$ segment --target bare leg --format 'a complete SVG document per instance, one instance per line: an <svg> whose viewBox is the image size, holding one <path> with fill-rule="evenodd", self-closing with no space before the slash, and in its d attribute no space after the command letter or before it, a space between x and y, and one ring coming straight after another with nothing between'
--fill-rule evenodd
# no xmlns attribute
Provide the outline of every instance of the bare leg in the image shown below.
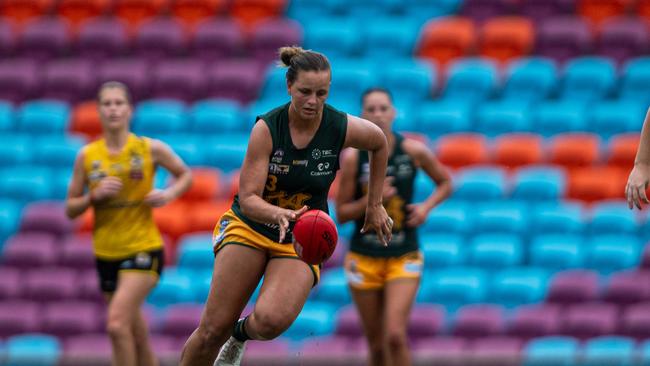
<svg viewBox="0 0 650 366"><path fill-rule="evenodd" d="M407 328L410 314L419 284L419 279L397 279L387 283L385 287L384 333L386 345L390 355L390 365L399 366L411 366L411 358L408 345Z"/></svg>
<svg viewBox="0 0 650 366"><path fill-rule="evenodd" d="M133 325L133 333L135 338L136 352L138 363L139 366L158 366L159 364L158 360L155 356L151 347L149 340L148 327L143 315L142 311L139 311Z"/></svg>
<svg viewBox="0 0 650 366"><path fill-rule="evenodd" d="M384 311L383 296L384 292L382 289L372 290L363 290L350 287L354 303L357 307L368 344L369 350L369 355L368 366L388 366L384 344L385 337L383 333L384 326L383 311Z"/></svg>

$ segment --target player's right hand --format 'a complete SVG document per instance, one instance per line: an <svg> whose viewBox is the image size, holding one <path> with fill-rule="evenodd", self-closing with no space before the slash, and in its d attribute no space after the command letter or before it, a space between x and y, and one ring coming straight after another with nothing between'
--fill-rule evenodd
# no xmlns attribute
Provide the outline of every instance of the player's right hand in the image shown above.
<svg viewBox="0 0 650 366"><path fill-rule="evenodd" d="M308 206L304 206L298 210L292 210L281 208L280 207L275 216L275 221L279 226L279 243L283 243L287 231L289 227L289 223L296 220L304 213L308 210Z"/></svg>
<svg viewBox="0 0 650 366"><path fill-rule="evenodd" d="M641 211L641 202L650 203L645 192L650 180L650 166L643 164L635 164L635 165L629 176L627 184L625 189L625 193L629 208L632 209L636 207Z"/></svg>
<svg viewBox="0 0 650 366"><path fill-rule="evenodd" d="M104 178L100 181L98 185L91 193L91 202L99 202L115 197L122 190L123 184L121 180L117 177L109 176Z"/></svg>

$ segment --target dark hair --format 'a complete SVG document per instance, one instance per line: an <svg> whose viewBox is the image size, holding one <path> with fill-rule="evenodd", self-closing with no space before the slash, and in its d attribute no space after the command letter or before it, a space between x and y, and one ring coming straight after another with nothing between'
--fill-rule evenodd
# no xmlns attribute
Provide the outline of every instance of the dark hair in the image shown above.
<svg viewBox="0 0 650 366"><path fill-rule="evenodd" d="M392 105L393 101L393 98L391 93L388 89L381 87L372 87L370 88L365 90L362 95L361 97L361 101L362 105L364 103L367 96L372 93L376 92L385 94L388 98Z"/></svg>
<svg viewBox="0 0 650 366"><path fill-rule="evenodd" d="M97 95L97 99L98 103L101 99L101 95L102 93L105 89L114 88L121 89L123 92L126 98L128 103L131 104L131 97L130 92L128 88L124 83L117 81L107 81L102 84L99 89Z"/></svg>
<svg viewBox="0 0 650 366"><path fill-rule="evenodd" d="M305 50L297 46L290 46L288 47L282 47L279 49L280 63L283 66L287 67L286 78L289 83L293 83L297 78L298 72L303 71L330 71L331 69L329 61L325 55L311 50Z"/></svg>

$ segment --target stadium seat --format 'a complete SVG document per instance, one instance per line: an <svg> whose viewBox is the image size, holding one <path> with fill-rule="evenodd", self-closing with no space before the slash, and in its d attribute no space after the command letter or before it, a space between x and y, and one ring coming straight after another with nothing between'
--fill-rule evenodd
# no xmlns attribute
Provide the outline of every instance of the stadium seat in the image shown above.
<svg viewBox="0 0 650 366"><path fill-rule="evenodd" d="M39 303L15 299L6 299L0 302L0 335L4 339L16 335L28 333L40 332L42 316L41 307ZM3 362L6 362L6 355L4 353Z"/></svg>
<svg viewBox="0 0 650 366"><path fill-rule="evenodd" d="M439 101L425 101L420 104L414 117L415 121L415 130L425 134L431 139L434 140L444 135L470 131L472 127L472 123L469 104L460 100L441 100ZM451 158L453 154L448 155Z"/></svg>
<svg viewBox="0 0 650 366"><path fill-rule="evenodd" d="M21 232L42 232L54 234L57 237L63 237L71 233L73 228L73 224L65 214L65 206L63 202L59 201L41 201L29 203L23 210L20 228Z"/></svg>
<svg viewBox="0 0 650 366"><path fill-rule="evenodd" d="M635 270L616 272L610 276L601 296L605 301L619 305L627 306L637 303L650 301L650 286L647 285L650 283L650 272L641 270L633 269Z"/></svg>
<svg viewBox="0 0 650 366"><path fill-rule="evenodd" d="M30 147L33 146L34 138L26 133L22 133L18 134L14 133L4 133L0 135L3 141L0 145L0 165L3 168L12 168L24 164L28 164L35 160L33 158L34 152Z"/></svg>
<svg viewBox="0 0 650 366"><path fill-rule="evenodd" d="M51 233L25 232L27 233L18 233L10 237L4 245L2 256L4 264L11 267L24 269L42 267L55 265L58 259L58 255L56 237Z"/></svg>
<svg viewBox="0 0 650 366"><path fill-rule="evenodd" d="M621 134L613 136L608 142L606 161L608 165L621 168L627 171L632 169L638 148L640 139L640 135L637 133L631 133L629 134Z"/></svg>
<svg viewBox="0 0 650 366"><path fill-rule="evenodd" d="M464 305L472 303L482 303L486 298L488 288L487 273L483 270L472 267L451 267L435 271L429 275L425 274L428 280L422 283L420 291L417 297L417 302L423 302L440 304L444 306L446 310L452 312Z"/></svg>
<svg viewBox="0 0 650 366"><path fill-rule="evenodd" d="M41 100L34 100L23 103L19 108L17 112L17 120L19 130L37 134L58 133L62 133L66 129L70 113L70 108L68 104L63 102L52 100L43 99Z"/></svg>
<svg viewBox="0 0 650 366"><path fill-rule="evenodd" d="M531 123L528 112L529 108L528 104L510 100L501 101L487 102L479 106L476 116L476 131L489 137L494 137L503 134L513 132L526 132L531 130Z"/></svg>
<svg viewBox="0 0 650 366"><path fill-rule="evenodd" d="M64 344L64 360L61 364L71 366L76 364L76 362L91 362L95 365L104 365L103 362L111 359L112 349L110 340L107 334L100 333L95 333L91 334L87 334L66 338Z"/></svg>
<svg viewBox="0 0 650 366"><path fill-rule="evenodd" d="M626 13L628 7L632 2L628 0L577 0L577 14L596 24L600 23L607 19Z"/></svg>
<svg viewBox="0 0 650 366"><path fill-rule="evenodd" d="M119 81L128 86L133 100L132 101L133 104L148 97L152 81L151 74L151 67L150 63L143 59L139 58L123 58L114 60L109 63L102 64L99 68L99 74L100 82L113 81Z"/></svg>
<svg viewBox="0 0 650 366"><path fill-rule="evenodd" d="M490 270L514 266L521 264L523 257L523 248L521 239L517 236L512 234L480 234L472 238L468 252L469 259L468 264L485 269Z"/></svg>
<svg viewBox="0 0 650 366"><path fill-rule="evenodd" d="M394 102L398 105L405 102L420 103L430 99L437 87L437 77L435 68L428 62L407 60L396 60L382 68L382 72L377 83L391 92ZM387 55L382 56L378 55L373 55L379 59L386 57L392 57Z"/></svg>
<svg viewBox="0 0 650 366"><path fill-rule="evenodd" d="M650 82L650 57L638 57L640 58L629 59L623 66L621 73L621 79L619 93L621 99L631 100L635 100L646 105L650 102L650 87L648 86Z"/></svg>
<svg viewBox="0 0 650 366"><path fill-rule="evenodd" d="M211 138L206 151L206 159L210 166L215 166L225 172L229 173L241 167L246 151L248 144L248 134L236 133L225 134Z"/></svg>
<svg viewBox="0 0 650 366"><path fill-rule="evenodd" d="M42 332L62 338L78 335L99 332L103 327L102 319L100 313L101 308L96 304L91 302L71 301L64 301L45 305L43 310L42 327Z"/></svg>
<svg viewBox="0 0 650 366"><path fill-rule="evenodd" d="M74 26L77 26L90 19L104 15L109 11L112 4L110 0L61 0L56 5L56 11L57 15L65 19Z"/></svg>
<svg viewBox="0 0 650 366"><path fill-rule="evenodd" d="M227 2L223 0L173 0L169 7L170 12L175 18L180 20L188 26L194 27L203 21L214 17L222 13L227 4Z"/></svg>
<svg viewBox="0 0 650 366"><path fill-rule="evenodd" d="M180 237L177 249L178 252L176 264L178 268L189 270L211 270L214 263L214 256L212 242L212 235L211 231L207 231L203 232L193 232L190 234L186 234ZM215 219L215 224L217 223Z"/></svg>
<svg viewBox="0 0 650 366"><path fill-rule="evenodd" d="M63 168L68 169L74 165L75 158L85 143L83 139L72 136L68 137L56 137L45 136L35 139L36 147L34 154L35 161L53 168Z"/></svg>
<svg viewBox="0 0 650 366"><path fill-rule="evenodd" d="M80 290L77 285L78 277L77 279L78 272L72 269L57 267L40 267L37 269L32 269L26 272L24 276L23 287L23 298L42 303L51 303L76 299L80 292Z"/></svg>
<svg viewBox="0 0 650 366"><path fill-rule="evenodd" d="M222 188L221 173L218 169L210 168L192 168L192 184L189 190L180 197L185 201L198 203L211 201L217 198Z"/></svg>
<svg viewBox="0 0 650 366"><path fill-rule="evenodd" d="M437 145L435 149L437 158L445 165L454 168L471 165L477 165L487 163L488 159L487 142L485 136L478 134L466 133L468 134L452 134L444 136L438 139Z"/></svg>
<svg viewBox="0 0 650 366"><path fill-rule="evenodd" d="M589 111L588 122L588 126L590 131L599 135L604 138L609 138L616 134L629 133L639 131L642 122L646 111L645 107L636 101L620 100L604 101L600 102Z"/></svg>
<svg viewBox="0 0 650 366"><path fill-rule="evenodd" d="M191 128L194 133L205 134L211 134L237 132L246 132L248 124L244 123L242 111L236 102L228 100L209 99L196 102L191 107L189 112Z"/></svg>
<svg viewBox="0 0 650 366"><path fill-rule="evenodd" d="M133 130L136 134L151 135L171 134L181 132L188 127L186 109L185 104L181 101L170 99L153 99L138 103L135 107L133 114L133 123L132 121Z"/></svg>
<svg viewBox="0 0 650 366"><path fill-rule="evenodd" d="M469 358L472 363L480 363L484 360L492 360L502 366L519 366L518 359L523 345L523 341L515 337L501 336L496 336L476 340L470 347L470 353Z"/></svg>
<svg viewBox="0 0 650 366"><path fill-rule="evenodd" d="M441 66L445 66L455 59L468 55L475 46L477 37L474 22L470 19L462 17L448 17L433 19L421 28L417 49L417 53L419 57L429 59Z"/></svg>
<svg viewBox="0 0 650 366"><path fill-rule="evenodd" d="M564 171L556 167L548 166L531 166L520 168L514 173L511 197L514 199L537 202L550 201L555 201L560 199L564 196L566 188L566 177Z"/></svg>
<svg viewBox="0 0 650 366"><path fill-rule="evenodd" d="M203 305L185 304L173 304L164 310L159 330L163 334L179 338L183 338L187 339L198 326L203 310Z"/></svg>
<svg viewBox="0 0 650 366"><path fill-rule="evenodd" d="M576 363L579 352L579 344L578 340L572 337L554 336L548 336L535 339L529 342L524 348L522 352L523 356L523 366L572 366Z"/></svg>
<svg viewBox="0 0 650 366"><path fill-rule="evenodd" d="M5 133L15 129L15 111L13 105L7 101L0 101L0 133Z"/></svg>
<svg viewBox="0 0 650 366"><path fill-rule="evenodd" d="M636 236L622 235L602 235L592 238L587 241L586 260L586 267L600 272L606 274L635 267L640 263L641 246Z"/></svg>
<svg viewBox="0 0 650 366"><path fill-rule="evenodd" d="M565 311L565 316L561 328L561 332L566 335L572 336L581 339L586 339L610 334L614 334L617 328L618 310L615 305L595 302L597 303L581 303L570 305Z"/></svg>
<svg viewBox="0 0 650 366"><path fill-rule="evenodd" d="M462 337L466 339L470 339L485 338L498 335L503 333L505 326L505 320L504 309L498 305L484 304L470 304L462 307L456 312L452 329L452 335Z"/></svg>
<svg viewBox="0 0 650 366"><path fill-rule="evenodd" d="M336 101L351 103L356 107L356 103L351 101L360 101L363 92L378 83L376 73L371 64L357 61L339 59L332 61L332 79L330 89L332 104L345 111L346 109L341 107Z"/></svg>
<svg viewBox="0 0 650 366"><path fill-rule="evenodd" d="M207 85L205 64L199 60L192 58L187 59L174 59L160 60L152 69L152 79L151 98L163 99L166 98L180 100L189 103L202 98L205 94Z"/></svg>
<svg viewBox="0 0 650 366"><path fill-rule="evenodd" d="M434 364L448 364L452 365L455 363L459 365L465 360L469 350L471 342L460 337L443 336L422 338L414 342L413 351L418 356L430 361Z"/></svg>
<svg viewBox="0 0 650 366"><path fill-rule="evenodd" d="M586 168L578 169L569 175L568 197L588 202L606 199L619 199L623 198L625 185L627 180L627 172L614 167L595 167L593 168ZM608 179L601 179L604 177L608 177Z"/></svg>
<svg viewBox="0 0 650 366"><path fill-rule="evenodd" d="M249 50L252 55L258 62L267 63L276 59L278 55L278 49L283 46L290 45L302 45L304 36L302 25L294 20L285 18L274 18L267 20L261 21L253 27L250 37L250 43Z"/></svg>
<svg viewBox="0 0 650 366"><path fill-rule="evenodd" d="M16 43L17 39L15 32L15 23L8 19L4 18L0 18L0 56L6 58L14 54L16 47Z"/></svg>
<svg viewBox="0 0 650 366"><path fill-rule="evenodd" d="M74 44L75 53L80 57L95 60L101 60L108 57L112 58L126 55L128 50L129 42L129 37L125 24L115 17L103 17L88 20L79 26L76 40ZM75 0L73 1L81 3L83 1Z"/></svg>
<svg viewBox="0 0 650 366"><path fill-rule="evenodd" d="M188 226L187 230L190 232L205 231L212 231L217 223L218 218L229 209L232 203L230 200L224 200L220 201L210 201L196 202L192 203L192 208L188 214Z"/></svg>
<svg viewBox="0 0 650 366"><path fill-rule="evenodd" d="M396 59L409 59L414 52L416 37L413 36L418 33L420 26L419 22L407 17L397 17L393 16L389 17L379 16L367 19L370 21L365 28L365 34L364 43L366 44L364 56L378 60L391 58ZM379 8L372 5L367 8Z"/></svg>
<svg viewBox="0 0 650 366"><path fill-rule="evenodd" d="M174 240L186 233L189 232L189 227L190 225L185 204L181 201L177 201L162 207L154 209L154 220L162 233L168 235Z"/></svg>
<svg viewBox="0 0 650 366"><path fill-rule="evenodd" d="M539 302L543 300L548 286L548 274L546 270L534 267L510 267L497 272L492 277L490 289L488 298L494 303L500 304L507 308L513 308L525 304L530 304Z"/></svg>
<svg viewBox="0 0 650 366"><path fill-rule="evenodd" d="M336 308L331 304L314 301L308 301L305 305L300 313L288 330L283 333L284 337L295 340L302 339L308 336L318 336L329 335L333 333L335 325L335 320Z"/></svg>
<svg viewBox="0 0 650 366"><path fill-rule="evenodd" d="M42 88L41 75L39 64L34 60L30 58L12 58L0 60L0 98L9 102L16 103L20 103L29 99L33 99L40 93Z"/></svg>
<svg viewBox="0 0 650 366"><path fill-rule="evenodd" d="M173 18L156 17L142 23L138 28L134 38L133 51L136 56L155 61L163 57L176 57L185 53L188 46L185 31L182 24L177 20Z"/></svg>
<svg viewBox="0 0 650 366"><path fill-rule="evenodd" d="M24 203L39 200L44 200L50 198L52 188L50 184L52 175L51 170L40 166L26 165L16 166L2 170L3 178L0 182L0 196L5 197L10 197L15 200Z"/></svg>
<svg viewBox="0 0 650 366"><path fill-rule="evenodd" d="M600 148L600 140L598 136L594 134L584 133L565 133L554 137L549 144L549 163L571 169L583 167L589 167L595 164L599 160Z"/></svg>
<svg viewBox="0 0 650 366"><path fill-rule="evenodd" d="M63 20L56 17L40 17L26 24L20 35L18 46L18 52L23 57L32 58L39 61L46 61L50 59L62 56L68 52L71 41L70 30L68 24Z"/></svg>
<svg viewBox="0 0 650 366"><path fill-rule="evenodd" d="M258 62L251 59L242 59L240 60L223 60L208 68L207 73L203 78L207 78L207 84L206 97L211 98L226 99L230 99L242 104L251 102L255 100L259 91L262 80L262 75ZM283 89L278 89L277 92Z"/></svg>
<svg viewBox="0 0 650 366"><path fill-rule="evenodd" d="M0 199L0 244L0 251L2 250L6 239L9 235L14 233L18 227L20 217L22 208L17 202L11 199Z"/></svg>
<svg viewBox="0 0 650 366"><path fill-rule="evenodd" d="M559 62L563 62L575 57L581 56L589 51L593 43L592 34L587 24L583 19L573 16L558 16L542 19L537 28L536 53L541 56L552 58Z"/></svg>
<svg viewBox="0 0 650 366"><path fill-rule="evenodd" d="M645 20L646 20L650 19L650 1L646 0L638 0L635 5L636 5L634 10L636 14L637 14Z"/></svg>
<svg viewBox="0 0 650 366"><path fill-rule="evenodd" d="M641 302L643 303L633 304L626 308L625 308L621 318L620 327L622 334L641 340L646 339L650 336L650 302ZM643 362L647 363L650 359L650 342L646 341L642 347L642 352Z"/></svg>
<svg viewBox="0 0 650 366"><path fill-rule="evenodd" d="M615 201L602 201L594 203L591 209L591 219L589 227L590 232L593 236L608 235L636 235L639 228L639 224L636 216L634 212L629 210L626 200L617 200Z"/></svg>
<svg viewBox="0 0 650 366"><path fill-rule="evenodd" d="M648 25L640 18L623 16L605 20L602 25L597 44L598 53L621 63L629 59L643 55L648 49L650 45L650 38L648 34Z"/></svg>
<svg viewBox="0 0 650 366"><path fill-rule="evenodd" d="M512 3L506 0L464 0L461 5L461 13L479 23L486 23L501 15L512 13L512 8L511 10Z"/></svg>
<svg viewBox="0 0 650 366"><path fill-rule="evenodd" d="M473 218L467 204L459 201L447 202L437 207L431 211L423 225L425 232L429 234L456 234L461 235L466 234L469 232Z"/></svg>
<svg viewBox="0 0 650 366"><path fill-rule="evenodd" d="M596 366L616 364L623 366L631 366L636 358L635 341L629 338L617 336L605 336L588 340L584 346L581 359L581 364L587 366Z"/></svg>
<svg viewBox="0 0 650 366"><path fill-rule="evenodd" d="M528 232L529 225L528 204L522 201L502 201L500 202L494 202L474 204L474 221L473 226L476 234L511 234L517 236L522 235ZM509 239L502 238L506 241Z"/></svg>
<svg viewBox="0 0 650 366"><path fill-rule="evenodd" d="M545 137L552 136L560 133L582 131L586 131L586 109L584 104L580 103L570 102L566 101L547 101L541 102L533 112L533 132L538 133Z"/></svg>
<svg viewBox="0 0 650 366"><path fill-rule="evenodd" d="M445 267L459 266L465 264L465 244L461 235L457 234L433 234L427 233L420 236L420 247L424 257L424 262L425 268L433 270Z"/></svg>
<svg viewBox="0 0 650 366"><path fill-rule="evenodd" d="M318 285L314 299L326 303L332 304L338 307L349 304L352 302L350 291L348 289L348 281L346 277L346 274L343 268L337 268L321 272L321 278Z"/></svg>
<svg viewBox="0 0 650 366"><path fill-rule="evenodd" d="M549 234L543 235L533 236L529 251L530 264L536 266L556 270L560 270L583 267L584 262L584 257L583 240L580 236L568 234L563 235L559 234Z"/></svg>
<svg viewBox="0 0 650 366"><path fill-rule="evenodd" d="M507 325L507 334L525 340L537 337L541 337L556 334L558 333L561 319L559 307L551 304L543 304L526 305L515 308Z"/></svg>
<svg viewBox="0 0 650 366"><path fill-rule="evenodd" d="M356 24L346 19L326 19L318 18L305 25L305 47L311 49L316 49L325 54L331 59L342 58L348 58L363 53L361 34Z"/></svg>
<svg viewBox="0 0 650 366"><path fill-rule="evenodd" d="M482 26L480 40L480 54L485 57L491 58L502 63L525 56L531 52L534 45L535 37L533 23L527 18L515 16L497 16L486 21ZM497 1L492 1L492 3L497 3Z"/></svg>
<svg viewBox="0 0 650 366"><path fill-rule="evenodd" d="M88 141L91 141L98 137L102 132L102 127L96 100L84 102L75 105L72 114L71 122L69 128L70 132L84 135Z"/></svg>
<svg viewBox="0 0 650 366"><path fill-rule="evenodd" d="M69 186L72 176L72 170L68 167L60 167L62 168L52 170L52 182L51 199L56 200L65 200L67 196Z"/></svg>
<svg viewBox="0 0 650 366"><path fill-rule="evenodd" d="M277 18L282 16L286 10L288 0L234 0L230 3L229 14L246 26L251 26L263 20L273 18Z"/></svg>
<svg viewBox="0 0 650 366"><path fill-rule="evenodd" d="M157 307L162 308L177 303L192 302L194 298L191 288L193 270L191 271L179 268L167 268L163 273L156 287L151 292L147 298L147 303Z"/></svg>
<svg viewBox="0 0 650 366"><path fill-rule="evenodd" d="M113 14L121 19L128 24L131 30L135 30L142 23L160 14L168 7L170 0L115 0L113 6Z"/></svg>
<svg viewBox="0 0 650 366"><path fill-rule="evenodd" d="M96 270L96 265L93 247L92 244L92 237L89 235L69 235L60 243L61 251L58 261L58 265L64 267L87 270Z"/></svg>
<svg viewBox="0 0 650 366"><path fill-rule="evenodd" d="M587 302L596 301L600 295L599 273L595 271L585 270L570 270L556 273L550 280L549 287L547 292L546 301L550 303L554 303L562 305L571 304L578 304Z"/></svg>
<svg viewBox="0 0 650 366"><path fill-rule="evenodd" d="M23 24L40 16L46 15L51 10L55 3L53 0L37 0L33 1L15 0L7 0L0 3L0 16L5 17L19 23Z"/></svg>
<svg viewBox="0 0 650 366"><path fill-rule="evenodd" d="M518 5L518 9L521 14L532 19L537 23L547 18L551 18L557 15L575 13L575 0L523 0Z"/></svg>
<svg viewBox="0 0 650 366"><path fill-rule="evenodd" d="M7 339L6 344L6 361L8 366L28 365L33 366L57 366L62 354L62 348L59 340L55 337L50 335L34 333L27 333L29 334L16 335Z"/></svg>
<svg viewBox="0 0 650 366"><path fill-rule="evenodd" d="M495 64L485 59L469 58L459 60L451 65L448 70L446 84L443 91L443 98L458 98L471 101L479 102L489 98L495 92L497 84L497 70Z"/></svg>
<svg viewBox="0 0 650 366"><path fill-rule="evenodd" d="M214 61L232 57L230 56L240 54L244 48L244 36L243 31L240 26L235 20L228 18L219 18L215 19L209 19L204 21L197 25L190 42L190 50L192 55L206 61Z"/></svg>
<svg viewBox="0 0 650 366"><path fill-rule="evenodd" d="M394 10L403 13L409 18L418 20L420 23L424 23L426 20L450 15L457 13L463 1L461 0L442 0L433 2L426 0L411 0L404 2L400 2L396 6L400 6L402 7Z"/></svg>
<svg viewBox="0 0 650 366"><path fill-rule="evenodd" d="M493 166L479 166L477 167L467 168L459 172L455 185L456 187L451 198L472 202L496 201L505 197L506 181L505 172L500 168Z"/></svg>
<svg viewBox="0 0 650 366"><path fill-rule="evenodd" d="M503 99L512 99L520 101L524 100L533 102L545 99L555 92L557 85L557 66L553 61L545 58L537 57L523 58L513 60L507 67L505 82L502 92Z"/></svg>
<svg viewBox="0 0 650 366"><path fill-rule="evenodd" d="M612 60L602 57L593 57L582 57L573 59L567 62L564 68L562 89L560 93L562 98L574 101L597 101L610 96L617 77L616 72L616 66Z"/></svg>

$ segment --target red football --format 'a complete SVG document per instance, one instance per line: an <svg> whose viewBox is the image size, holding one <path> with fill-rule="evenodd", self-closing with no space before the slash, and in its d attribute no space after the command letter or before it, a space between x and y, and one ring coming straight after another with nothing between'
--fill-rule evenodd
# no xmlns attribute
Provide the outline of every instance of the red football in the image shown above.
<svg viewBox="0 0 650 366"><path fill-rule="evenodd" d="M317 265L328 259L334 253L338 239L337 229L335 224L328 214L320 210L311 210L306 212L298 218L293 229L293 244L297 254L305 262L313 265Z"/></svg>

